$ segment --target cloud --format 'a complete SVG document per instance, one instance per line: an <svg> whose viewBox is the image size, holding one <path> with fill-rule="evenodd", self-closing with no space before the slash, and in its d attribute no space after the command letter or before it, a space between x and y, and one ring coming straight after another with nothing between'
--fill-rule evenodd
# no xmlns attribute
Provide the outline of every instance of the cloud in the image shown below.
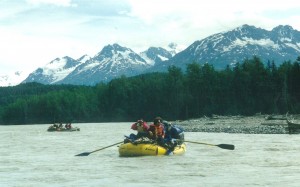
<svg viewBox="0 0 300 187"><path fill-rule="evenodd" d="M32 5L49 5L62 6L64 7L77 6L76 4L72 3L72 0L26 0L27 2L28 3Z"/></svg>
<svg viewBox="0 0 300 187"><path fill-rule="evenodd" d="M187 41L187 43L197 39L201 39L215 33L227 31L244 24L254 25L266 29L270 29L280 24L289 24L296 28L300 29L300 22L294 21L299 18L300 4L298 0L275 1L269 2L270 1L253 0L249 1L231 0L222 1L218 0L199 1L197 3L193 0L175 0L169 1L153 0L149 1L129 0L131 6L131 10L128 14L128 16L134 17L153 29L153 31L157 31L157 33L167 33L168 39L175 40L177 38L179 42Z"/></svg>
<svg viewBox="0 0 300 187"><path fill-rule="evenodd" d="M251 20L263 18L266 12L273 13L275 17L277 12L289 11L291 9L297 9L299 13L300 3L298 0L287 0L283 2L278 1L270 3L269 1L253 0L249 1L231 0L222 1L218 0L201 1L197 3L192 0L173 0L172 2L168 1L154 0L149 1L129 0L132 8L129 14L131 16L136 17L147 24L163 24L171 20L179 22L185 22L198 27L204 27L208 24L215 24L214 21L220 20L218 21L228 22L235 20L251 19ZM298 14L295 10L293 14Z"/></svg>
<svg viewBox="0 0 300 187"><path fill-rule="evenodd" d="M78 58L82 55L87 54L93 56L107 44L118 43L139 52L150 46L164 47L172 41L186 47L195 41L216 33L227 31L244 24L252 25L266 29L271 29L278 25L289 25L300 31L300 0L275 1L247 0L228 0L224 1L216 0L204 0L200 1L186 0L104 0L0 0L0 59L1 67L0 71L5 72L4 67L18 70L26 68L32 71L44 65L57 57L68 56Z"/></svg>

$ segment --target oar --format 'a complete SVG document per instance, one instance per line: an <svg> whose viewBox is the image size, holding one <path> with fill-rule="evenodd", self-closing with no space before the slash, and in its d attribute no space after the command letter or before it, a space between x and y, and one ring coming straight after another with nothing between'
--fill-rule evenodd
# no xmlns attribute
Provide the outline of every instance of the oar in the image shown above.
<svg viewBox="0 0 300 187"><path fill-rule="evenodd" d="M117 145L121 143L123 143L123 141L116 143L102 148L95 150L91 152L85 152L75 155L76 156L87 156L92 153L105 149L111 147L115 145Z"/></svg>
<svg viewBox="0 0 300 187"><path fill-rule="evenodd" d="M184 142L195 143L196 144L200 144L212 146L216 146L222 148L223 149L234 150L235 148L235 146L230 144L218 144L218 145L206 143L198 142L184 140Z"/></svg>

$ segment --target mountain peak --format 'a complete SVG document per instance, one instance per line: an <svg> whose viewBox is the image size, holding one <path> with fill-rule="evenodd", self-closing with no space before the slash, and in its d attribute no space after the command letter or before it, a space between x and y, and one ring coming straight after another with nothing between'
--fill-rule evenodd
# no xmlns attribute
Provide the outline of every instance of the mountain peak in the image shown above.
<svg viewBox="0 0 300 187"><path fill-rule="evenodd" d="M78 61L77 61L72 58L68 56L65 56L61 58L57 58L53 60L47 65L46 64L45 68L54 69L64 69L68 68L73 67L79 64Z"/></svg>
<svg viewBox="0 0 300 187"><path fill-rule="evenodd" d="M104 47L103 50L120 51L124 51L128 50L128 48L120 46L119 44L115 43L111 45L110 44Z"/></svg>
<svg viewBox="0 0 300 187"><path fill-rule="evenodd" d="M253 29L254 28L255 30L256 27L251 25L245 24L244 24L239 28L250 29L248 28Z"/></svg>
<svg viewBox="0 0 300 187"><path fill-rule="evenodd" d="M174 43L170 43L167 48L155 47L150 47L139 55L129 48L123 47L116 43L105 46L98 54L91 58L84 56L76 60L74 60L69 57L58 58L49 63L44 67L38 69L29 76L25 82L38 82L46 84L79 84L92 85L104 81L108 81L121 75L130 76L136 75L147 72L160 71L167 71L168 66L173 65L185 69L186 65L193 62L201 64L208 63L212 64L217 69L221 69L237 62L241 62L254 56L258 56L263 62L274 61L277 65L287 60L294 60L299 56L300 48L300 32L287 25L280 25L274 28L270 31L246 24L227 32L217 33L206 38L192 43L188 48L184 47L180 52L176 53L178 45ZM4 76L3 80L8 80Z"/></svg>
<svg viewBox="0 0 300 187"><path fill-rule="evenodd" d="M292 38L293 37L293 33L296 31L293 29L294 28L288 25L280 25L272 29L272 32L277 33L279 36L288 38Z"/></svg>
<svg viewBox="0 0 300 187"><path fill-rule="evenodd" d="M259 57L264 63L274 60L277 66L286 60L292 60L299 56L300 46L299 47L300 37L300 32L291 28L290 26L279 26L270 31L245 24L227 32L217 33L199 41L195 42L183 51L174 56L171 60L166 62L160 67L154 69L157 70L166 68L170 65L174 65L185 69L187 63L195 62L200 64L209 63L213 65L217 69L222 69L229 65L237 62L241 62L245 59L252 58L254 55Z"/></svg>
<svg viewBox="0 0 300 187"><path fill-rule="evenodd" d="M272 31L276 32L281 31L293 31L294 30L292 26L286 25L280 25L278 26L273 28Z"/></svg>
<svg viewBox="0 0 300 187"><path fill-rule="evenodd" d="M127 51L129 53L134 53L131 49L124 47L120 46L120 45L116 43L111 45L111 44L107 45L94 57L99 58L100 56L106 58L104 57L108 58L106 57L112 57L117 54L126 52Z"/></svg>
<svg viewBox="0 0 300 187"><path fill-rule="evenodd" d="M66 56L64 57L55 59L50 62L43 67L37 69L26 78L23 82L23 83L30 82L38 82L44 84L52 84L63 79L78 66L81 62L77 61L70 57Z"/></svg>
<svg viewBox="0 0 300 187"><path fill-rule="evenodd" d="M256 27L251 25L245 24L232 30L232 32L237 32L241 34L242 35L247 34L245 35L259 32L263 31L267 31L266 30L259 28Z"/></svg>
<svg viewBox="0 0 300 187"><path fill-rule="evenodd" d="M141 53L140 54L143 59L145 59L148 64L152 65L163 62L164 61L169 60L173 56L171 52L163 48L159 47L150 47L149 49Z"/></svg>
<svg viewBox="0 0 300 187"><path fill-rule="evenodd" d="M83 56L76 60L82 63L86 63L85 62L91 59L91 57L87 55L83 55Z"/></svg>
<svg viewBox="0 0 300 187"><path fill-rule="evenodd" d="M294 48L299 52L297 52L299 55L300 48L299 44L300 38L300 32L296 30L292 27L288 25L280 25L276 27L270 32L272 32L277 35L278 35L278 40L282 42L287 42L290 47Z"/></svg>
<svg viewBox="0 0 300 187"><path fill-rule="evenodd" d="M244 24L232 30L235 31L242 31L249 30L253 30L258 29L256 27L251 25L245 24Z"/></svg>

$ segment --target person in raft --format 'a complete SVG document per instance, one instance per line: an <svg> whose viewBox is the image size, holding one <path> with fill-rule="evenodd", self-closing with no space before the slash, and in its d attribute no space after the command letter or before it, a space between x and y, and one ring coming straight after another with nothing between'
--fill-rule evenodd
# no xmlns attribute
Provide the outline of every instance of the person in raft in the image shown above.
<svg viewBox="0 0 300 187"><path fill-rule="evenodd" d="M142 119L141 119L136 122L137 123L132 124L131 128L132 130L136 130L137 132L136 138L147 137L148 135L148 131L149 127L146 122Z"/></svg>
<svg viewBox="0 0 300 187"><path fill-rule="evenodd" d="M174 149L177 145L181 145L184 141L184 132L183 128L177 125L174 125L167 121L163 121L162 123L163 123L165 131L165 135L164 140L165 146L169 148L172 152Z"/></svg>
<svg viewBox="0 0 300 187"><path fill-rule="evenodd" d="M137 134L136 135L132 133L128 136L130 137L125 137L128 139L132 142L140 138L144 137L148 137L148 131L149 127L146 122L142 119L139 120L131 125L131 129L137 131Z"/></svg>
<svg viewBox="0 0 300 187"><path fill-rule="evenodd" d="M159 145L164 145L164 137L165 133L164 132L164 128L162 122L162 118L160 117L156 117L153 122L153 124L151 124L148 130L149 134L149 138L156 141Z"/></svg>

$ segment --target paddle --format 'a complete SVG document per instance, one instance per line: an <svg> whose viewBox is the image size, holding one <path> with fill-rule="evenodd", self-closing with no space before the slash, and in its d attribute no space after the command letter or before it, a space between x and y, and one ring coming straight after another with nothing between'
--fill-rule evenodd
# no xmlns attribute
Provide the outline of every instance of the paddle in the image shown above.
<svg viewBox="0 0 300 187"><path fill-rule="evenodd" d="M234 145L228 144L217 144L219 145L205 143L190 141L184 140L184 142L194 143L197 144L201 144L206 145L215 146L219 147L223 149L234 150L235 146L234 148Z"/></svg>
<svg viewBox="0 0 300 187"><path fill-rule="evenodd" d="M115 145L117 145L121 143L123 143L123 141L116 143L102 148L95 150L91 152L85 152L75 155L76 156L87 156L92 153L105 149L111 147Z"/></svg>

